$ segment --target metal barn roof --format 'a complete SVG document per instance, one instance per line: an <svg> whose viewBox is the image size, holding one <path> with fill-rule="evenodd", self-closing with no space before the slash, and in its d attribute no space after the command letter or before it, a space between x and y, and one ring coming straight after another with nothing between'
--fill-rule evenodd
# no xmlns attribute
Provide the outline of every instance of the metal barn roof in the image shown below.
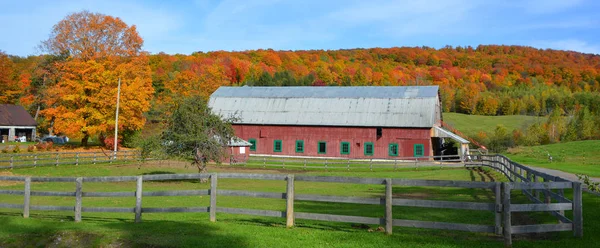
<svg viewBox="0 0 600 248"><path fill-rule="evenodd" d="M37 126L36 122L31 116L22 106L7 104L0 104L0 126Z"/></svg>
<svg viewBox="0 0 600 248"><path fill-rule="evenodd" d="M430 128L440 120L440 106L437 86L389 86L387 87L221 87L211 95L209 105L215 113L225 117L234 115L240 118L239 124L282 125L356 126L387 127L422 127Z"/></svg>

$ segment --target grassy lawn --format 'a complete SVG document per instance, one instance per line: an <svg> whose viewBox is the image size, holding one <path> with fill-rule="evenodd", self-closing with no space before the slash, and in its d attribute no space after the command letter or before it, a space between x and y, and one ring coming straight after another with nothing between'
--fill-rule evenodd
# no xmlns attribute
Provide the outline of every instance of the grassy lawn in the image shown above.
<svg viewBox="0 0 600 248"><path fill-rule="evenodd" d="M303 220L297 219L295 228L285 229L285 219L217 213L217 223L208 222L208 213L144 213L142 223L133 223L134 214L108 213L83 213L83 222L73 223L73 212L45 211L32 211L30 219L23 219L18 210L0 209L0 247L35 247L39 246L72 247L104 246L109 247L327 247L503 247L502 239L494 235L463 232L394 227L394 235L388 236L376 230L377 226L364 226L342 223ZM311 170L301 171L212 166L210 172L286 173L337 176L431 179L477 181L504 180L496 173L461 168L455 169L425 168L393 171L343 171L331 172ZM176 163L153 163L138 167L134 165L98 165L43 167L0 171L1 175L66 176L90 176L137 175L167 173L195 173L197 168L183 166ZM514 239L514 247L544 247L548 246L593 247L600 239L596 234L600 229L600 212L595 209L600 203L600 198L585 194L584 199L584 229L586 234L583 239L576 239L568 232L544 234L534 236L516 235ZM493 225L494 216L492 212L478 211L417 208L411 207L393 207L394 218L433 221ZM393 193L397 198L444 200L478 202L494 202L493 194L489 190L433 187L394 187ZM378 197L384 193L384 185L365 185L330 183L296 182L296 194L312 194L369 197ZM385 214L383 206L371 205L296 201L295 211L373 217L381 217ZM285 192L285 181L230 179L219 179L219 189L225 189L270 192ZM259 209L285 211L285 200L218 196L218 206L223 207ZM143 197L143 207L208 206L209 196ZM207 189L209 184L201 184L194 180L161 182L152 181L144 182L144 191L199 189ZM120 207L135 207L135 198L98 198L83 198L83 207L105 206ZM135 191L135 182L119 183L83 183L84 192L105 191ZM49 197L33 196L32 205L51 205L74 206L74 197ZM74 183L32 183L32 191L74 191ZM543 223L556 223L547 214L516 215L512 223L522 224ZM22 204L22 196L1 195L0 202ZM0 182L0 189L22 189L22 183ZM520 193L514 191L514 202L527 202Z"/></svg>
<svg viewBox="0 0 600 248"><path fill-rule="evenodd" d="M492 133L498 125L502 125L510 131L523 128L536 122L545 121L545 117L519 115L501 116L491 116L471 115L455 113L443 113L443 120L469 137L474 137L481 131Z"/></svg>
<svg viewBox="0 0 600 248"><path fill-rule="evenodd" d="M538 146L526 147L518 147L509 150L507 156L512 159L522 164L554 169L577 174L586 174L592 177L600 177L600 140L590 140L588 141L577 141ZM550 162L547 155L549 152L554 160Z"/></svg>

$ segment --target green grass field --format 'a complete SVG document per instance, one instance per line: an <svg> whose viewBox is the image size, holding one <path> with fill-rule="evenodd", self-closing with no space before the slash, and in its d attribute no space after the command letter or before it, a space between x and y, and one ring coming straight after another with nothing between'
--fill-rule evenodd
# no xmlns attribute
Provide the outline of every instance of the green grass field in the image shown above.
<svg viewBox="0 0 600 248"><path fill-rule="evenodd" d="M508 157L522 164L554 169L576 174L586 174L592 177L600 177L600 140L591 140L587 141L580 141L560 143L538 146L511 148L507 153ZM548 152L553 158L552 163L548 158Z"/></svg>
<svg viewBox="0 0 600 248"><path fill-rule="evenodd" d="M542 122L547 119L544 117L520 115L500 116L491 116L471 115L455 113L443 113L443 120L469 137L474 137L481 131L492 133L498 125L502 125L510 131L522 128L537 122Z"/></svg>
<svg viewBox="0 0 600 248"><path fill-rule="evenodd" d="M134 214L92 213L83 213L83 222L73 223L73 212L33 211L29 219L22 218L18 210L0 209L0 247L36 247L41 246L64 247L301 247L503 247L502 238L493 235L464 232L394 227L394 235L388 236L376 230L377 226L362 227L346 223L298 220L295 228L285 229L285 219L217 213L217 223L209 223L207 213L144 213L142 223L133 223ZM292 173L307 173L313 175L434 179L476 181L504 180L497 174L464 169L442 169L438 168L402 169L397 171L353 172L300 171L253 169L222 166L209 168L211 172ZM138 167L134 165L99 165L44 167L1 171L2 174L42 176L89 176L134 175L169 173L193 173L197 170L192 167L185 168L179 164L154 163ZM600 212L594 208L600 204L600 198L585 194L584 199L584 239L573 238L570 232L543 234L533 236L515 235L514 247L545 247L549 246L592 247L600 241L600 237L592 234L600 231ZM394 218L493 225L494 217L493 212L479 211L418 208L411 207L394 207ZM393 192L396 197L415 199L428 199L479 202L493 202L493 194L489 191L477 189L426 187L394 187ZM296 194L312 194L373 197L383 195L384 186L329 183L296 182ZM370 205L297 201L294 211L375 217L383 217L383 206ZM277 210L285 210L285 200L219 196L217 206L226 207ZM224 189L271 192L285 192L285 182L235 179L219 179L219 188ZM192 197L143 197L143 207L196 206L208 206L209 196ZM165 182L144 182L144 191L199 189L206 189L210 185L186 180ZM131 198L84 198L83 207L98 206L131 207L135 205L135 199ZM103 191L135 191L135 182L120 183L83 183L84 192ZM49 197L33 196L32 205L53 205L72 206L75 200L71 197ZM543 223L556 223L548 215L544 214L516 215L512 222L518 224ZM73 191L74 183L32 183L32 191ZM0 202L22 204L22 196L1 195ZM22 189L22 183L0 182L0 189ZM527 201L517 192L513 192L514 202Z"/></svg>

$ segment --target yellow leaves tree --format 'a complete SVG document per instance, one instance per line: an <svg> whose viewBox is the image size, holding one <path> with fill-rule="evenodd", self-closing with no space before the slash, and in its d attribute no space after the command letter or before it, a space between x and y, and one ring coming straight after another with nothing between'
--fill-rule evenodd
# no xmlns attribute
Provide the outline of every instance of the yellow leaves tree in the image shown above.
<svg viewBox="0 0 600 248"><path fill-rule="evenodd" d="M67 16L53 27L49 39L42 42L41 47L43 50L53 54L61 54L66 53L76 58L87 60L97 59L115 56L134 56L138 55L143 44L143 40L137 32L135 25L129 26L119 18L97 13L92 13L88 11L81 11Z"/></svg>
<svg viewBox="0 0 600 248"><path fill-rule="evenodd" d="M153 92L150 66L148 56L140 51L143 41L139 36L134 26L129 26L117 18L101 14L84 11L77 13L71 14L54 26L49 40L43 42L42 47L48 52L55 54L69 54L68 60L56 63L60 77L57 83L48 89L48 97L44 99L46 108L41 113L45 118L54 122L53 128L55 132L69 135L82 137L82 145L86 145L89 138L95 135L103 135L114 129L114 122L118 80L121 79L121 93L119 129L132 130L139 130L145 123L144 113L149 109Z"/></svg>
<svg viewBox="0 0 600 248"><path fill-rule="evenodd" d="M18 101L20 96L23 92L20 87L21 79L14 77L15 69L14 63L12 61L7 55L0 51L0 104L4 104L8 103L10 104L14 104ZM24 83L28 83L27 78L23 79Z"/></svg>

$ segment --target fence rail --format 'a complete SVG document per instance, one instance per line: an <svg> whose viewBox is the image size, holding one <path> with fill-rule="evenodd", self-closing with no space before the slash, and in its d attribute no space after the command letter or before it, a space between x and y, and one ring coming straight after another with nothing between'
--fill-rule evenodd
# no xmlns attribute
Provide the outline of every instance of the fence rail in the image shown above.
<svg viewBox="0 0 600 248"><path fill-rule="evenodd" d="M23 216L27 218L30 210L67 211L74 211L76 223L81 221L82 212L110 212L135 213L135 222L140 222L144 213L189 212L208 212L210 221L216 221L217 213L243 214L286 218L287 227L294 226L297 219L374 224L385 226L385 232L391 235L393 226L451 230L491 233L504 236L505 244L512 245L512 234L564 231L573 231L575 236L582 237L581 183L562 180L536 172L532 172L526 167L511 163L502 156L477 157L483 163L505 173L512 182L478 182L439 180L426 180L383 178L338 177L302 175L229 173L199 174L176 174L110 177L40 177L0 176L0 180L17 181L24 181L24 190L1 190L0 194L23 195L23 204L0 203L0 208L14 208L23 210ZM486 211L494 213L494 225L486 225L398 219L393 218L393 206L402 206L445 209L461 209L477 211ZM397 198L392 195L393 186L451 187L490 190L494 196L494 202L464 202ZM380 197L356 197L304 194L295 195L295 185L296 181L359 184L385 185L385 194ZM295 201L305 201L380 205L385 206L384 218L300 212L294 212ZM217 202L218 195L229 196L286 199L286 211L281 211L218 207ZM286 192L261 192L218 189L218 179L242 179L286 181ZM175 206L156 208L142 207L143 197L183 196L210 195L210 206L186 207ZM202 179L210 179L210 189L198 190L143 191L143 181L165 180ZM515 225L511 224L511 214L515 212L535 212L550 212L557 216L559 224ZM131 207L83 207L81 199L86 197L136 197L136 205ZM125 192L86 192L81 189L85 182L124 182L136 181L135 191ZM59 196L75 198L75 206L42 206L29 204L31 196ZM65 192L31 191L31 182L75 182L75 191ZM513 189L531 193L531 199L537 199L534 203L520 204L510 202ZM548 180L544 182L527 181L528 176L520 177L515 175L522 173L509 168L518 168ZM573 189L573 200L569 200L561 193L566 189ZM573 210L572 220L563 215L565 210ZM535 197L535 193L543 193L547 197L542 200ZM559 193L549 194L557 189ZM554 196L556 202L549 201Z"/></svg>
<svg viewBox="0 0 600 248"><path fill-rule="evenodd" d="M247 161L241 165L246 166L256 166L265 168L269 167L284 168L307 169L342 170L348 170L367 169L372 171L375 169L398 169L402 167L414 167L439 166L454 166L459 167L464 165L464 161L460 156L456 155L431 156L415 157L397 157L392 159L388 158L382 159L375 158L363 159L341 158L328 158L306 157L284 156L256 155L251 155Z"/></svg>
<svg viewBox="0 0 600 248"><path fill-rule="evenodd" d="M0 154L0 169L6 169L30 167L47 166L72 165L88 164L107 163L131 161L139 161L142 159L140 151L134 150L123 150L115 152L111 151L71 152L57 152L35 153L2 154Z"/></svg>
<svg viewBox="0 0 600 248"><path fill-rule="evenodd" d="M572 230L575 236L579 237L583 237L582 192L582 184L579 182L571 182L570 180L540 172L513 161L502 155L477 155L473 157L480 165L489 167L505 175L513 183L506 185L503 191L503 203L508 204L508 208L504 213L504 219L505 223L504 230L504 237L507 245L512 244L511 234L562 231ZM511 212L524 212L528 211L544 211L557 218L559 224L528 225L526 226L514 226L510 224ZM519 190L534 204L510 204L510 190ZM571 200L564 196L564 189L573 189L573 199ZM565 216L565 210L573 210L572 220Z"/></svg>

